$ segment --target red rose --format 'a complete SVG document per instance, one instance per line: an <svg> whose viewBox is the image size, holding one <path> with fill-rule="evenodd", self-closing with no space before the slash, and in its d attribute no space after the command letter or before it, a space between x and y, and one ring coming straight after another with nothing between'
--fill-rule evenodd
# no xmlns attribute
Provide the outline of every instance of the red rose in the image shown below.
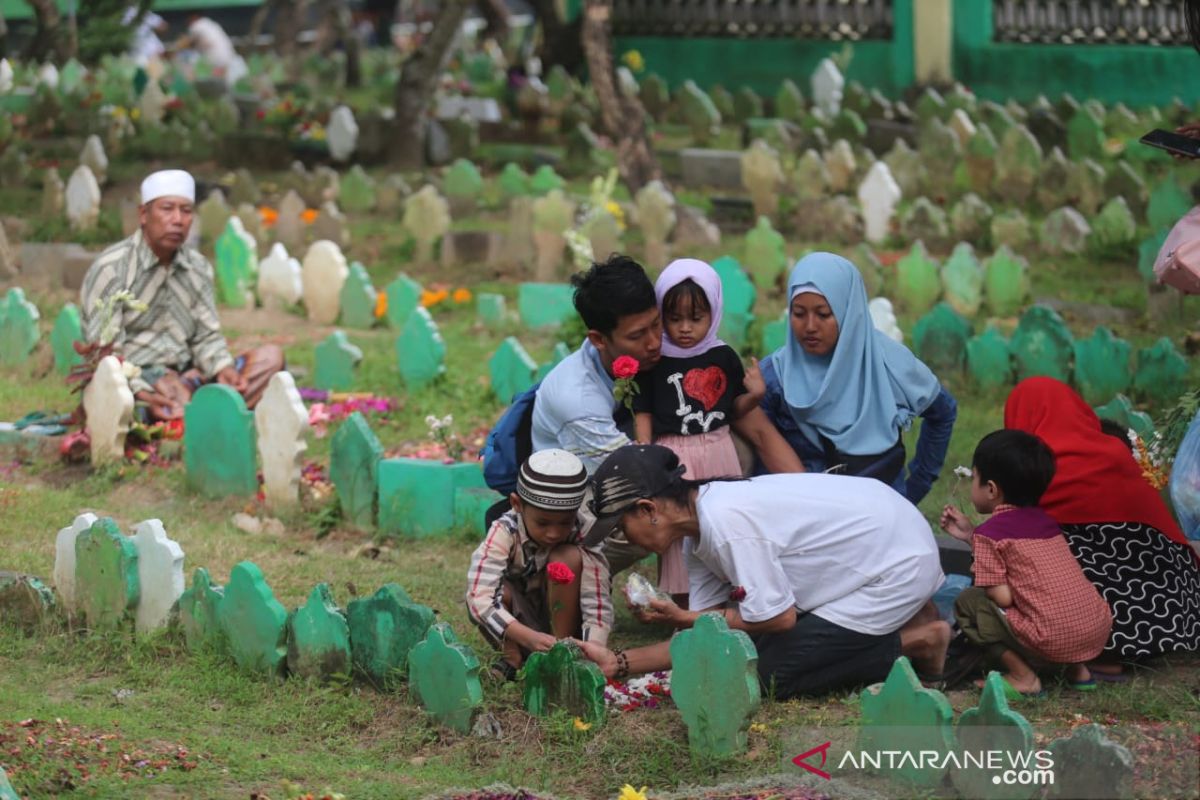
<svg viewBox="0 0 1200 800"><path fill-rule="evenodd" d="M559 584L571 584L575 579L575 574L565 563L559 562L552 562L547 565L547 575L552 582Z"/></svg>
<svg viewBox="0 0 1200 800"><path fill-rule="evenodd" d="M745 599L746 595L746 591L744 587L740 586L735 586L731 591L729 597L732 602L739 602Z"/></svg>
<svg viewBox="0 0 1200 800"><path fill-rule="evenodd" d="M637 374L639 369L639 362L631 356L621 356L616 359L613 364L613 370L615 378L624 379L634 378Z"/></svg>

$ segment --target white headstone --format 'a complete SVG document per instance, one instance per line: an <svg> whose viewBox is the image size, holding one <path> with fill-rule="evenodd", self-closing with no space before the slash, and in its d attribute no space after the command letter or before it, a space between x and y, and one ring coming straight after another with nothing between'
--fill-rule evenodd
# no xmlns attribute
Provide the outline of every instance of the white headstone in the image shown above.
<svg viewBox="0 0 1200 800"><path fill-rule="evenodd" d="M282 371L273 375L255 411L258 447L261 458L265 500L269 506L287 506L297 504L303 455L307 449L306 435L309 429L308 413L290 373Z"/></svg>
<svg viewBox="0 0 1200 800"><path fill-rule="evenodd" d="M326 133L326 139L331 157L336 161L343 162L349 159L355 150L359 133L359 128L350 107L343 105L335 108L331 114Z"/></svg>
<svg viewBox="0 0 1200 800"><path fill-rule="evenodd" d="M184 591L185 579L183 570L184 554L179 544L167 537L161 521L157 519L142 521L135 527L133 539L138 555L138 573L140 594L135 617L136 629L139 633L146 633L165 627L169 621L171 610Z"/></svg>
<svg viewBox="0 0 1200 800"><path fill-rule="evenodd" d="M88 166L92 171L98 183L104 183L107 175L108 159L100 139L97 135L92 134L87 139L80 153L79 158L80 163Z"/></svg>
<svg viewBox="0 0 1200 800"><path fill-rule="evenodd" d="M75 539L82 533L90 529L93 523L97 521L96 514L84 513L77 516L71 525L60 530L56 537L55 547L56 553L54 569L54 584L63 605L69 614L76 609L75 586Z"/></svg>
<svg viewBox="0 0 1200 800"><path fill-rule="evenodd" d="M0 59L0 93L6 93L11 91L14 85L14 74L11 66L7 59Z"/></svg>
<svg viewBox="0 0 1200 800"><path fill-rule="evenodd" d="M72 174L67 184L65 199L67 217L73 230L87 230L95 226L100 210L101 192L97 181L91 169L86 164L80 164Z"/></svg>
<svg viewBox="0 0 1200 800"><path fill-rule="evenodd" d="M269 306L280 300L283 305L296 304L302 298L303 287L300 264L296 259L291 257L282 243L276 242L265 259L259 263L259 271L257 287L259 296L265 306Z"/></svg>
<svg viewBox="0 0 1200 800"><path fill-rule="evenodd" d="M885 161L876 161L871 167L858 189L858 197L862 210L865 223L865 236L868 241L878 243L886 239L896 206L903 195Z"/></svg>
<svg viewBox="0 0 1200 800"><path fill-rule="evenodd" d="M133 416L134 399L120 361L114 356L109 355L102 359L97 366L94 374L83 393L83 404L86 414L86 425L91 443L92 465L97 466L112 461L120 461L124 456L125 439Z"/></svg>
<svg viewBox="0 0 1200 800"><path fill-rule="evenodd" d="M340 309L340 292L349 272L346 260L340 249L335 243L321 239L310 246L304 258L302 268L303 296L309 319L318 324L332 325L336 322Z"/></svg>
<svg viewBox="0 0 1200 800"><path fill-rule="evenodd" d="M899 327L892 304L887 298L878 297L869 301L868 308L874 327L897 342L903 343L903 333Z"/></svg>
<svg viewBox="0 0 1200 800"><path fill-rule="evenodd" d="M38 83L46 86L51 89L57 89L59 82L59 74L55 65L51 63L46 63L39 68L37 75Z"/></svg>
<svg viewBox="0 0 1200 800"><path fill-rule="evenodd" d="M839 113L841 105L845 80L841 72L831 59L826 58L821 61L812 76L811 81L813 100L815 104L831 117Z"/></svg>
<svg viewBox="0 0 1200 800"><path fill-rule="evenodd" d="M277 242L282 244L291 251L296 251L303 246L305 238L304 222L301 216L307 207L305 202L298 192L290 189L283 198L278 209L278 216L274 226L274 234Z"/></svg>

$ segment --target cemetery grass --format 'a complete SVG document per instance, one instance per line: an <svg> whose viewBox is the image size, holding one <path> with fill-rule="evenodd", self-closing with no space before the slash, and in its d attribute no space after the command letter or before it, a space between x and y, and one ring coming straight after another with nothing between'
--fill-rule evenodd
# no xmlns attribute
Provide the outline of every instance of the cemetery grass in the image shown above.
<svg viewBox="0 0 1200 800"><path fill-rule="evenodd" d="M0 722L6 735L20 719L61 720L89 731L114 734L129 747L185 748L191 769L173 766L156 778L126 778L91 763L95 777L83 782L71 762L35 757L14 778L19 789L36 797L57 793L71 779L92 796L246 797L253 791L282 797L286 780L316 792L328 787L352 798L420 797L436 791L504 782L567 797L613 797L624 782L660 789L717 783L781 771L792 755L796 732L806 726L854 723L859 707L854 692L823 699L763 704L744 757L721 763L696 762L688 754L685 727L672 707L615 715L602 727L580 732L566 715L534 720L520 710L520 686L485 680L485 709L500 724L500 738L466 737L437 728L410 702L403 684L391 691L345 680L327 685L268 681L242 674L221 653L188 653L176 631L138 642L119 635L97 636L55 625L32 636L0 624ZM394 580L431 608L486 660L493 657L461 607L463 572L478 537L464 532L433 539L380 538L349 530L320 506L282 515L285 535L246 534L229 521L237 511L261 512L252 501L204 499L187 488L181 466L90 469L42 461L0 473L0 567L50 578L56 531L84 510L115 517L125 531L144 518L158 517L186 554L185 571L202 566L221 584L238 561L254 560L284 607L297 608L315 584L327 581L340 605ZM346 332L365 352L355 387L398 398L402 405L386 418L373 416L370 423L387 449L427 439L424 416L453 414L455 432L469 440L493 421L502 406L489 392L486 361L504 336L516 334L535 359L543 363L560 336L578 341L577 328L557 334L524 331L515 321L496 331L476 325L472 303L432 308L448 345L448 376L428 388L406 395L395 372L394 334L382 329ZM1071 724L1086 719L1113 724L1180 724L1194 730L1200 721L1200 659L1181 655L1156 661L1129 683L1082 696L1052 685L1048 698L1021 709L1036 724ZM1069 299L1082 305L1065 314L1076 335L1090 333L1089 305L1128 309L1132 320L1112 327L1139 348L1166 334L1181 342L1187 323L1146 319L1144 296L1128 265L1080 258L1033 264L1034 296ZM299 385L308 385L314 345L331 330L311 325L296 311L258 311L222 312L235 350L271 340L284 346ZM35 409L71 410L76 400L50 368L43 348L29 365L5 373L0 384L0 419L15 419ZM945 380L959 399L959 415L946 465L968 464L977 439L1002 424L1004 391L984 392L953 376ZM378 288L387 284L411 250L392 223L370 220L354 224L352 256L366 264ZM515 274L405 266L420 281L502 293L515 309ZM966 487L943 477L921 506L931 521L945 502L968 503ZM625 646L651 641L663 633L638 627L622 608L613 642ZM67 295L34 295L47 329ZM956 713L977 704L978 692L966 690L949 694ZM328 464L328 437L310 440L309 459ZM772 320L782 305L779 293L759 301L760 316ZM743 255L736 237L720 250L698 256ZM914 320L901 314L902 328L911 332ZM1194 299L1182 319L1197 318Z"/></svg>

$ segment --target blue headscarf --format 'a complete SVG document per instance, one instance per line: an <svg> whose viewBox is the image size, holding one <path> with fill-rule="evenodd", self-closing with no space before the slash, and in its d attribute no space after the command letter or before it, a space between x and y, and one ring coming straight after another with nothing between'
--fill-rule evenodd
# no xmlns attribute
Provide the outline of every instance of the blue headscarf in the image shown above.
<svg viewBox="0 0 1200 800"><path fill-rule="evenodd" d="M900 429L932 403L941 388L931 370L902 345L876 330L868 311L867 298L861 275L851 262L835 254L819 252L806 256L795 265L788 280L788 315L799 288L823 294L837 321L839 337L833 352L825 356L808 355L790 332L786 343L773 357L787 405L805 437L819 445L818 433L832 441L839 452L849 455L871 455L884 452L896 444Z"/></svg>

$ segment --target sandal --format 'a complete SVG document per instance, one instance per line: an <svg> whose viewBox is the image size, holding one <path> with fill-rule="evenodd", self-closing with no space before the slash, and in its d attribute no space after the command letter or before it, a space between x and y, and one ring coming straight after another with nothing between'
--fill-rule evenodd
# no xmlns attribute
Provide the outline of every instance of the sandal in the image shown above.
<svg viewBox="0 0 1200 800"><path fill-rule="evenodd" d="M1073 681L1069 682L1069 686L1072 690L1080 692L1093 692L1097 689L1096 677L1091 677L1083 681Z"/></svg>
<svg viewBox="0 0 1200 800"><path fill-rule="evenodd" d="M1043 688L1035 692L1023 692L1017 689L1011 684L1007 678L1001 676L1004 694L1009 701L1015 702L1019 702L1023 700L1042 698L1046 697L1046 690Z"/></svg>

